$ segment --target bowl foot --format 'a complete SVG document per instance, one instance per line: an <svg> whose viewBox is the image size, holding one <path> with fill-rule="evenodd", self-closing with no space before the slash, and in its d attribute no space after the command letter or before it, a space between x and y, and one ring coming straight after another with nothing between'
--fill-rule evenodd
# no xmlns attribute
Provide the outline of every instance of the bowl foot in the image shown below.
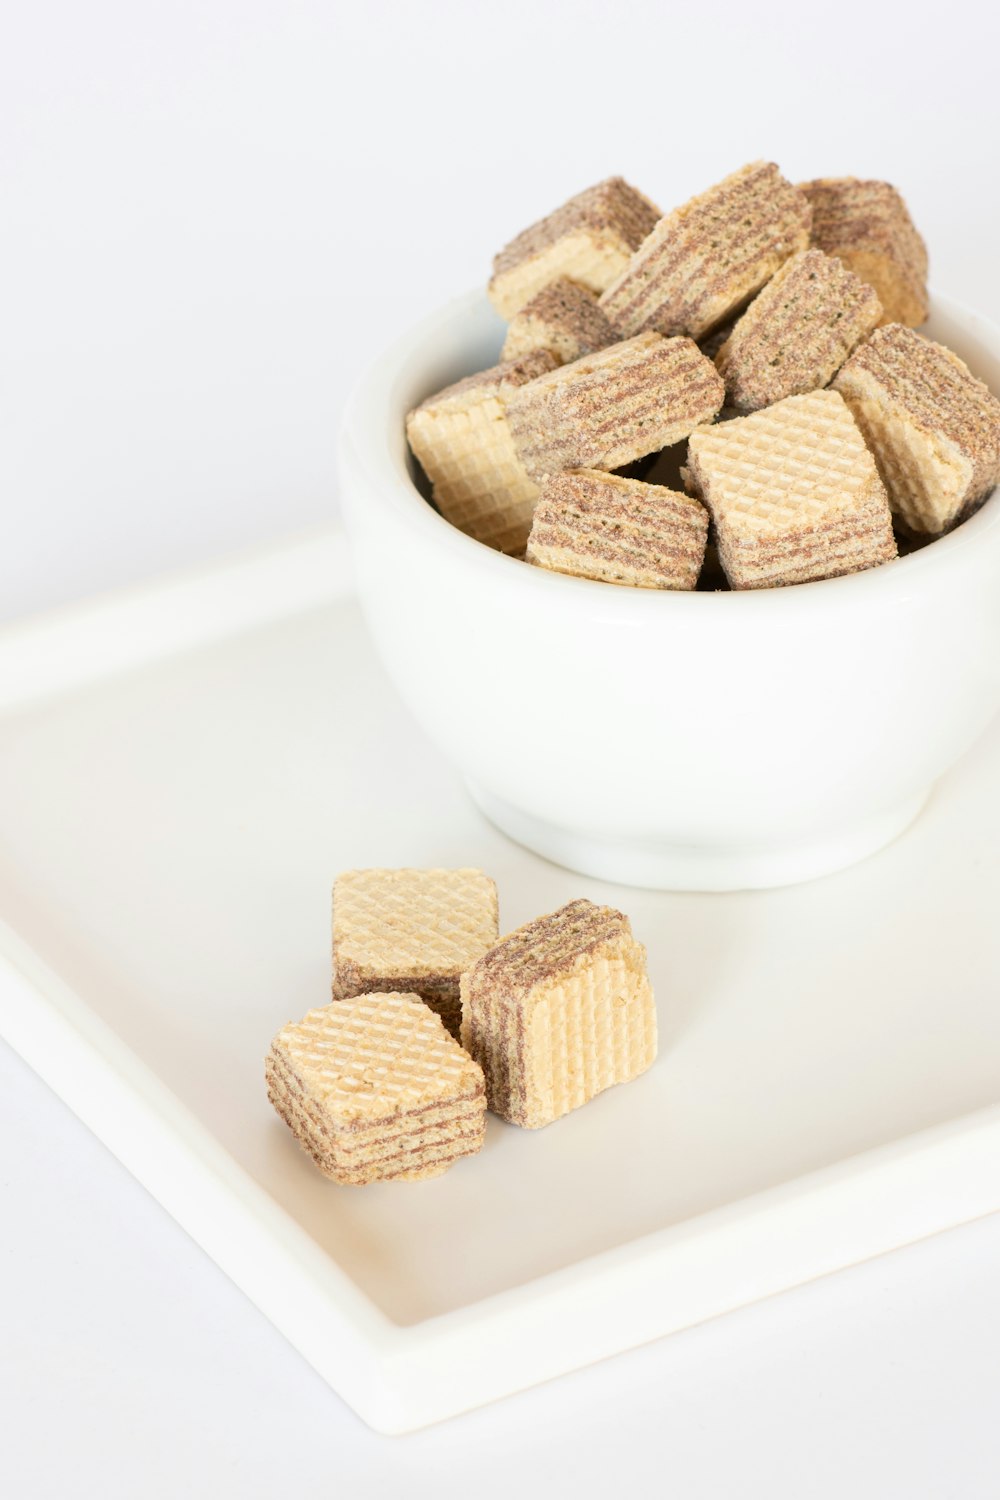
<svg viewBox="0 0 1000 1500"><path fill-rule="evenodd" d="M835 825L802 841L762 845L700 846L636 840L619 842L563 829L522 811L470 781L467 786L478 807L493 824L519 844L568 869L614 883L671 891L732 891L792 885L841 870L880 850L905 830L922 810L930 788L859 822Z"/></svg>

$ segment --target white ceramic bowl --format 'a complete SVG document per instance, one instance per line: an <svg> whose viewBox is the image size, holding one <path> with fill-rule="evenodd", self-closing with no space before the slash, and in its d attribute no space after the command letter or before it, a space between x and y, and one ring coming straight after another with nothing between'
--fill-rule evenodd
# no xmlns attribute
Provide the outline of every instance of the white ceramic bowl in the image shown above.
<svg viewBox="0 0 1000 1500"><path fill-rule="evenodd" d="M677 593L629 589L543 572L474 542L438 516L413 486L404 433L404 414L424 396L496 359L504 329L484 297L478 293L453 303L409 332L364 376L348 409L341 448L343 505L353 545L361 601L384 665L419 724L458 768L484 814L517 841L572 869L615 881L674 890L723 890L793 883L846 866L883 846L916 817L934 781L975 741L1000 704L1000 492L957 531L913 555L858 575L774 590L724 593ZM927 331L959 353L995 391L1000 391L1000 330L939 296Z"/></svg>

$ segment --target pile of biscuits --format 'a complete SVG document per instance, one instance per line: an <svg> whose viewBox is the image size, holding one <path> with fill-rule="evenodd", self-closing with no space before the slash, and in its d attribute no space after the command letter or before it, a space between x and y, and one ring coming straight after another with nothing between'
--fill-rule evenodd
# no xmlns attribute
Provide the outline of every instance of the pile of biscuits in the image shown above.
<svg viewBox="0 0 1000 1500"><path fill-rule="evenodd" d="M434 1177L483 1146L486 1109L525 1129L546 1126L609 1087L636 1078L654 1062L657 1044L656 1012L643 949L624 914L581 898L500 938L495 882L477 869L371 869L346 872L335 881L333 896L333 1001L277 1032L264 1065L270 1102L323 1173L336 1182L353 1185Z"/></svg>
<svg viewBox="0 0 1000 1500"><path fill-rule="evenodd" d="M545 569L621 585L663 589L759 588L807 582L871 568L948 531L968 516L1000 481L1000 403L954 353L912 331L928 316L926 248L899 193L887 183L840 177L792 185L772 163L754 162L666 215L620 177L587 189L515 238L496 258L488 295L509 325L499 364L431 396L407 416L408 440L441 515L480 542Z"/></svg>

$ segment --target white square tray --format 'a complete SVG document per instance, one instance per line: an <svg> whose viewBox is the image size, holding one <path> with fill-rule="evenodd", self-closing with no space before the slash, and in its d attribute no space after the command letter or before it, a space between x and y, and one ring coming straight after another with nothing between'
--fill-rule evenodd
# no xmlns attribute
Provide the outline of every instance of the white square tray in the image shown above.
<svg viewBox="0 0 1000 1500"><path fill-rule="evenodd" d="M341 538L329 532L215 570L8 629L0 648L0 1031L219 1263L364 1419L385 1432L414 1428L1000 1208L1000 735L996 728L937 790L919 822L889 849L847 873L786 891L728 896L669 896L602 885L547 864L509 843L477 815L452 772L415 728L383 679L353 600ZM538 1134L491 1121L484 1153L430 1183L339 1189L318 1175L267 1105L261 1060L273 1031L328 996L328 886L339 868L380 864L479 864L497 877L506 929L581 893L625 908L649 950L661 1021L661 1058L650 1073Z"/></svg>

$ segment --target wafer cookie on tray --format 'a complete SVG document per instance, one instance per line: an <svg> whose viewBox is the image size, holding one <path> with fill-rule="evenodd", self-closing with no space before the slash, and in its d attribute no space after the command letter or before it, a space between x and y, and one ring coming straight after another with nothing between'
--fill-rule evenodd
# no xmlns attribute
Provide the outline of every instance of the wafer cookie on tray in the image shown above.
<svg viewBox="0 0 1000 1500"><path fill-rule="evenodd" d="M623 338L651 329L666 334L686 334L698 340L753 297L791 254L808 247L811 212L805 196L785 180L774 164L755 161L661 219L620 275L601 296L600 305Z"/></svg>
<svg viewBox="0 0 1000 1500"><path fill-rule="evenodd" d="M485 1132L485 1091L482 1071L415 994L375 992L312 1010L299 1022L286 1025L275 1037L265 1063L267 1089L272 1105L326 1177L350 1186L390 1180L418 1180L439 1175L459 1158L479 1151Z"/></svg>
<svg viewBox="0 0 1000 1500"><path fill-rule="evenodd" d="M929 308L927 285L928 258L925 243L916 229L901 194L887 182L849 178L824 178L798 184L812 207L812 242L816 247L836 257L876 290L882 305L882 321L915 326L926 320Z"/></svg>
<svg viewBox="0 0 1000 1500"><path fill-rule="evenodd" d="M872 332L881 317L881 304L873 288L847 269L840 260L813 249L791 256L751 303L715 356L715 363L726 384L727 403L740 412L753 411L794 394L801 394L825 387L858 343Z"/></svg>
<svg viewBox="0 0 1000 1500"><path fill-rule="evenodd" d="M683 590L695 588L704 557L709 514L698 500L662 487L596 471L575 471L548 478L537 503L527 549L527 561L553 571L638 588Z"/></svg>
<svg viewBox="0 0 1000 1500"><path fill-rule="evenodd" d="M618 336L599 307L594 293L563 276L548 285L518 312L511 321L501 355L504 360L516 359L537 349L546 349L560 365L571 362L617 341Z"/></svg>
<svg viewBox="0 0 1000 1500"><path fill-rule="evenodd" d="M536 481L569 468L614 469L680 441L701 423L711 420L723 403L724 386L719 374L691 340L646 333L561 367L505 394L506 414L517 451L529 475Z"/></svg>
<svg viewBox="0 0 1000 1500"><path fill-rule="evenodd" d="M893 509L912 532L931 536L940 534L973 510L1000 481L1000 402L952 351L898 324L883 326L850 357L833 384L846 400L877 461Z"/></svg>
<svg viewBox="0 0 1000 1500"><path fill-rule="evenodd" d="M634 939L627 916L612 909L580 899L509 934L463 976L462 1044L484 1069L490 1110L527 1129L544 1126L583 1104L608 1087L634 1078L654 1063L657 1043L655 1004L647 973L645 948Z"/></svg>
<svg viewBox="0 0 1000 1500"><path fill-rule="evenodd" d="M620 177L611 177L572 197L552 213L515 237L495 258L488 294L501 315L509 319L544 287L561 275L595 292L601 292L614 280L660 217L659 209Z"/></svg>
<svg viewBox="0 0 1000 1500"><path fill-rule="evenodd" d="M338 877L333 888L333 999L338 1000L368 991L404 991L416 993L440 1017L451 1034L457 1037L461 1018L460 974L496 942L498 933L498 902L495 882L478 868L454 869L368 869L348 871Z"/></svg>
<svg viewBox="0 0 1000 1500"><path fill-rule="evenodd" d="M795 395L753 414L695 432L689 443L688 471L694 488L707 504L715 524L720 558L733 589L772 587L822 579L870 568L897 556L887 497L872 457L844 400L834 391Z"/></svg>
<svg viewBox="0 0 1000 1500"><path fill-rule="evenodd" d="M523 552L538 491L537 483L526 473L504 420L504 397L511 390L556 367L557 360L545 350L537 350L513 361L507 362L467 378L430 397L407 415L406 430L410 446L430 481L434 501L444 518L467 534L501 552Z"/></svg>

